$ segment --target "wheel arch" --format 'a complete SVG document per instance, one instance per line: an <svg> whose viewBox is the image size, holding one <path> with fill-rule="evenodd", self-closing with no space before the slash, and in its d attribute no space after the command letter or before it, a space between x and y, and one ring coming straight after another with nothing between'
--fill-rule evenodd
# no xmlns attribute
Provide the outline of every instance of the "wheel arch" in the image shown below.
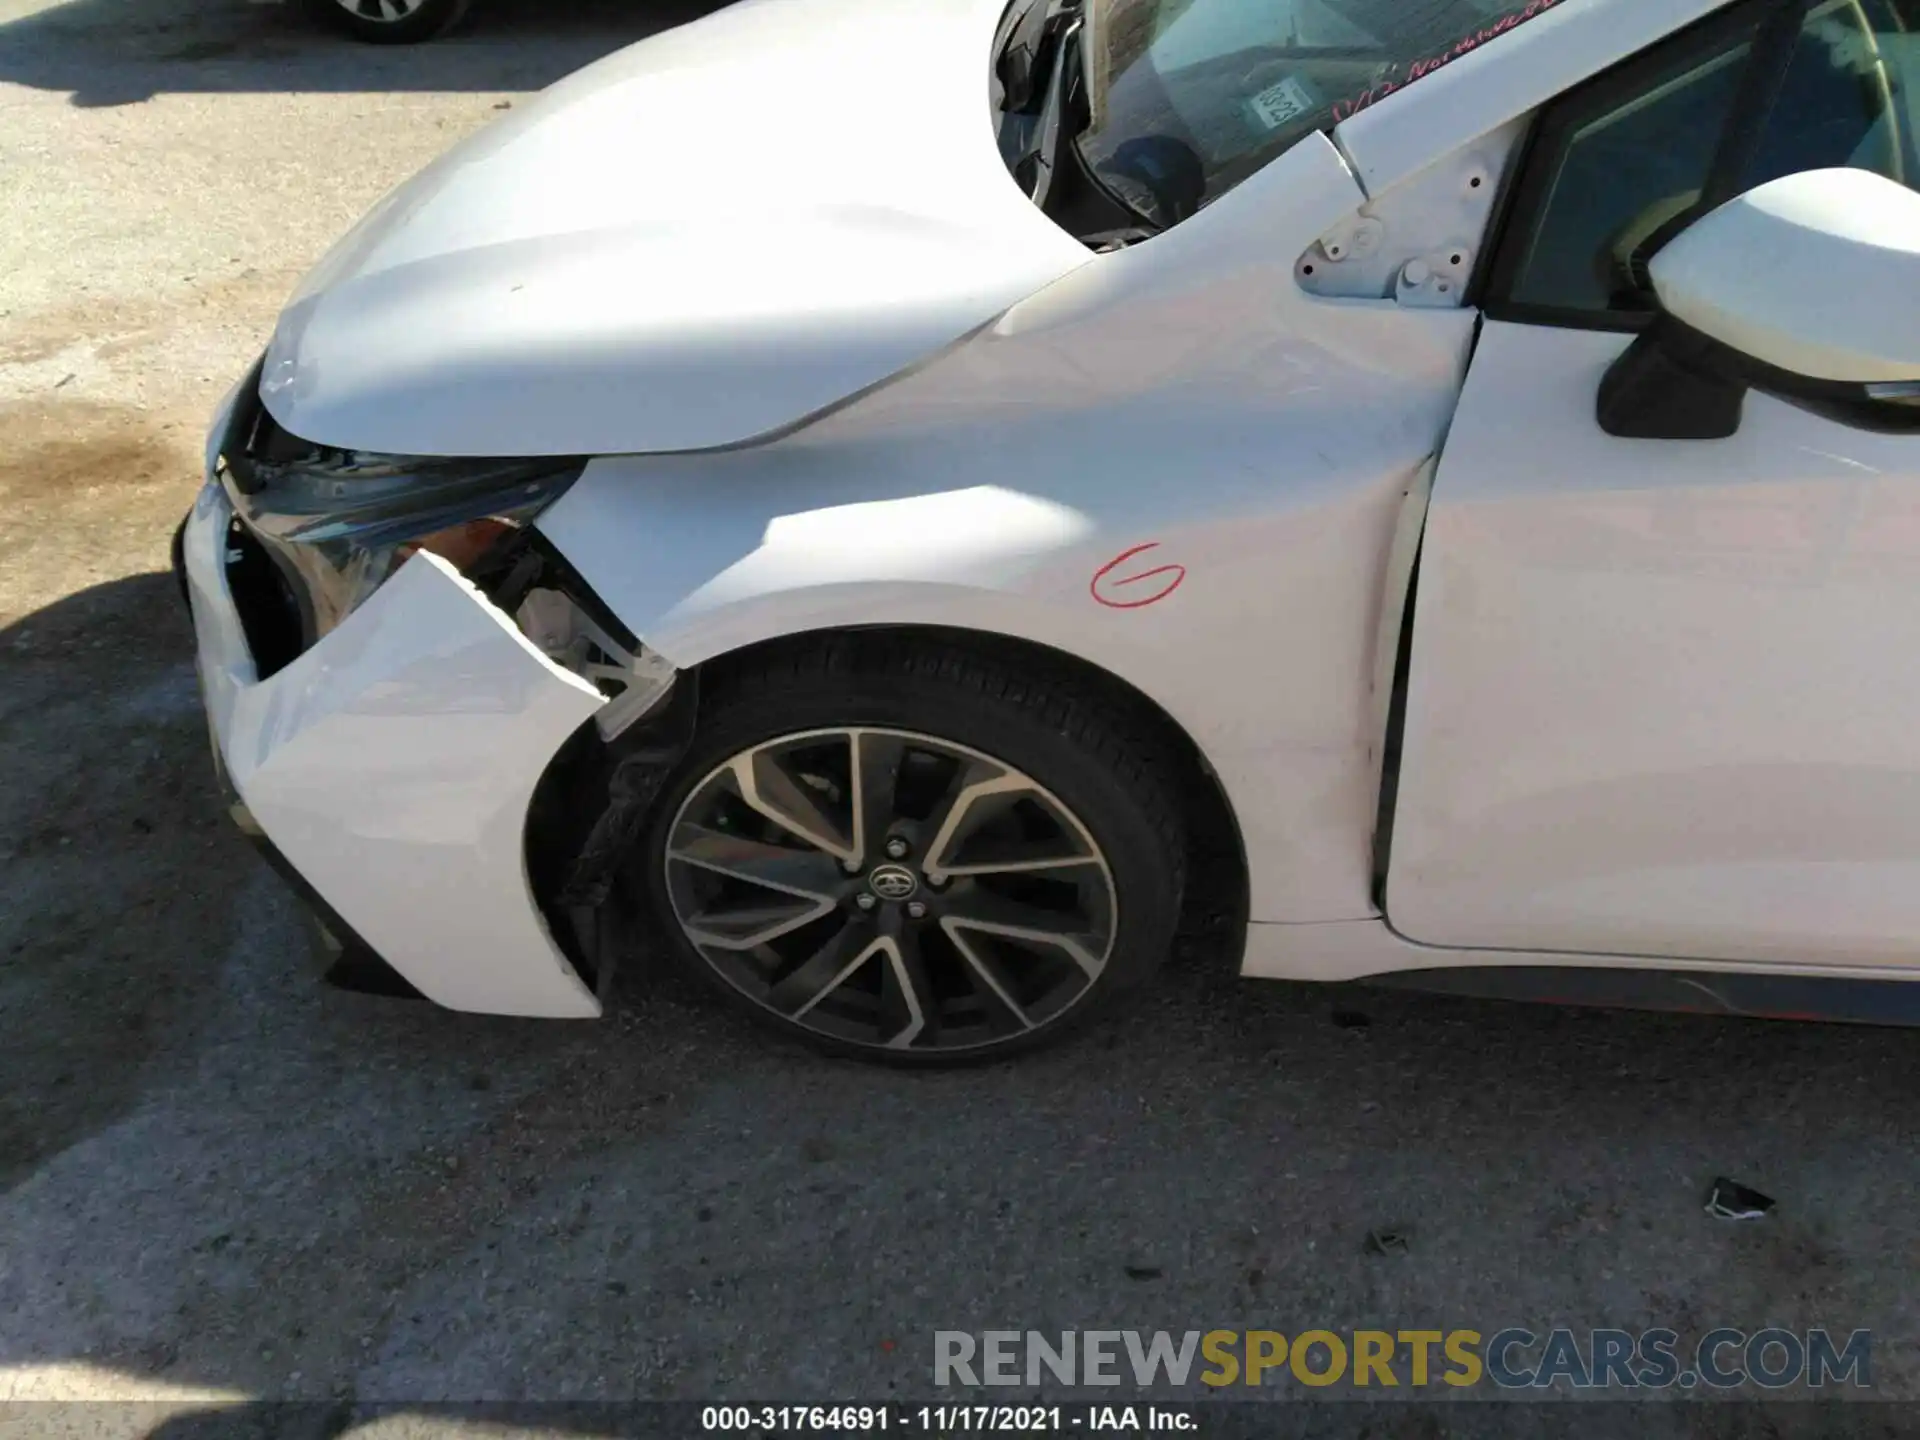
<svg viewBox="0 0 1920 1440"><path fill-rule="evenodd" d="M1176 717L1137 684L1085 657L1028 637L993 630L940 623L911 622L840 625L785 633L711 655L695 668L703 686L729 666L758 664L782 650L797 652L859 637L914 638L935 645L964 650L1019 667L1067 676L1132 711L1178 761L1186 812L1189 880L1179 930L1183 942L1225 936L1237 967L1249 906L1249 869L1243 836L1233 802L1200 743Z"/></svg>
<svg viewBox="0 0 1920 1440"><path fill-rule="evenodd" d="M710 653L678 673L672 711L658 728L644 722L636 729L637 743L660 758L661 770L671 768L698 725L699 696L732 669L762 666L781 653L798 654L836 643L857 645L862 638L913 639L1072 679L1130 711L1176 761L1187 826L1188 883L1177 933L1181 950L1197 944L1224 944L1226 961L1237 968L1244 943L1250 896L1248 859L1236 808L1200 744L1172 714L1139 686L1084 657L1020 635L948 624L911 622L830 625L778 634ZM583 907L569 897L594 886L586 871L594 832L611 803L610 783L622 759L588 724L554 755L536 793L525 832L527 869L538 903L570 960L599 988L621 952L631 948L624 933L637 917L620 912L621 897L603 888L593 907Z"/></svg>

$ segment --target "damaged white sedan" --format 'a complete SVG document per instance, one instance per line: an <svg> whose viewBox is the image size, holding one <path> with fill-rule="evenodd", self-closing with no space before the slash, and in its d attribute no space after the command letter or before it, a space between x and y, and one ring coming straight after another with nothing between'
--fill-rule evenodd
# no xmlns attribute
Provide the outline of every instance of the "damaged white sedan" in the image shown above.
<svg viewBox="0 0 1920 1440"><path fill-rule="evenodd" d="M750 0L593 65L470 139L383 201L310 275L212 429L206 485L178 540L218 759L238 816L307 897L329 935L337 975L474 1012L593 1017L619 955L663 948L751 1014L835 1050L913 1063L998 1055L1062 1034L1139 985L1187 925L1224 916L1249 975L1325 980L1391 975L1502 993L1890 1019L1920 1010L1920 625L1920 0L834 0Z"/></svg>

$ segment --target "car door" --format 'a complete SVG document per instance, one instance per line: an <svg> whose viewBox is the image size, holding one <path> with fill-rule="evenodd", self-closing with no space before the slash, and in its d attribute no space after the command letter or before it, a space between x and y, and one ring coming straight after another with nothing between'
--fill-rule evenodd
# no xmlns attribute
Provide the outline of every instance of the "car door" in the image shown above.
<svg viewBox="0 0 1920 1440"><path fill-rule="evenodd" d="M1594 413L1601 376L1651 318L1644 257L1704 209L1773 177L1848 164L1914 183L1920 0L1822 0L1732 8L1558 99L1538 118L1482 288L1483 328L1436 477L1420 562L1385 896L1388 921L1408 939L1442 946L1794 963L1920 965L1920 510L1920 434L1870 431L1756 391L1736 435L1718 440L1623 439L1603 432ZM1887 302L1920 314L1920 296L1888 295Z"/></svg>

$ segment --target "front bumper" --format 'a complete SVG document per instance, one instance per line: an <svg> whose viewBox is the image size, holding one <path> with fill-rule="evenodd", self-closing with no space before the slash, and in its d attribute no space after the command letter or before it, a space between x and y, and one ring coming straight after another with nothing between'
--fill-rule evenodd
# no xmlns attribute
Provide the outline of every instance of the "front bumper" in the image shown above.
<svg viewBox="0 0 1920 1440"><path fill-rule="evenodd" d="M212 750L215 774L226 809L235 826L304 906L309 954L316 971L326 983L342 990L416 1000L425 997L359 937L306 881L262 829L230 781L217 741Z"/></svg>
<svg viewBox="0 0 1920 1440"><path fill-rule="evenodd" d="M598 1016L601 1005L553 941L528 884L524 826L532 795L551 757L606 701L591 685L554 664L447 562L421 551L325 639L264 680L259 677L227 574L227 540L233 509L218 482L207 482L179 534L177 554L194 619L198 669L219 765L240 809L317 910L344 953L364 946L427 998L450 1009L571 1019Z"/></svg>

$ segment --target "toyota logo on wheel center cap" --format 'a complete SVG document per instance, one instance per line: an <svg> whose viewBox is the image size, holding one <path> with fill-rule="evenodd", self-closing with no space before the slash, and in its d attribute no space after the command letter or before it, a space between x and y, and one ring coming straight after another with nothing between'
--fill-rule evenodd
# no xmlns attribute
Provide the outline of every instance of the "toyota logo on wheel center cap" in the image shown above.
<svg viewBox="0 0 1920 1440"><path fill-rule="evenodd" d="M869 887L877 896L890 901L906 900L915 893L919 884L918 878L911 869L904 865L886 864L875 868L869 875Z"/></svg>

